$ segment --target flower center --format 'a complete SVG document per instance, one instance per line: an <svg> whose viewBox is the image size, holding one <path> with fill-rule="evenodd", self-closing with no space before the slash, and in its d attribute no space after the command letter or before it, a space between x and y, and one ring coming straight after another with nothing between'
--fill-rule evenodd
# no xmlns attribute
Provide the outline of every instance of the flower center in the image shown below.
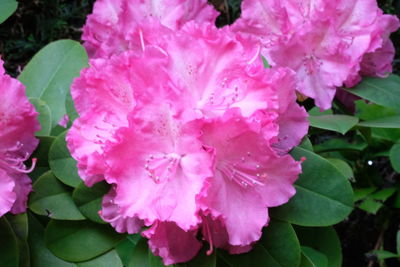
<svg viewBox="0 0 400 267"><path fill-rule="evenodd" d="M266 173L262 171L260 164L254 161L251 157L251 153L247 151L247 157L241 157L237 160L232 162L233 161L222 161L217 168L222 174L230 180L235 182L239 185L244 188L251 187L258 185L265 185L265 181L268 177Z"/></svg>
<svg viewBox="0 0 400 267"><path fill-rule="evenodd" d="M144 167L147 172L147 175L156 183L162 183L169 180L171 176L175 174L180 163L182 156L178 154L174 153L168 153L170 154L165 154L151 155L147 158Z"/></svg>
<svg viewBox="0 0 400 267"><path fill-rule="evenodd" d="M0 152L0 167L4 169L5 170L9 170L21 173L30 173L35 167L37 160L36 158L33 158L31 167L29 169L25 166L24 162L30 157L29 153L25 153L23 156L19 155L18 154L19 150L23 147L23 143L17 142L13 147L9 148L4 151Z"/></svg>

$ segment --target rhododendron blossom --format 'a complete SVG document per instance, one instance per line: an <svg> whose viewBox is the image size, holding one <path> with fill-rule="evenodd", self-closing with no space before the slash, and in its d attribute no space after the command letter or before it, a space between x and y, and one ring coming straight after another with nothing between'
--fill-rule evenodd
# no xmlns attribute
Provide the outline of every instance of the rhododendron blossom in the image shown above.
<svg viewBox="0 0 400 267"><path fill-rule="evenodd" d="M149 239L149 245L154 254L161 256L165 264L188 261L196 255L201 246L197 236L200 232L211 245L226 249L233 253L240 253L250 250L252 244L260 238L262 228L269 224L268 208L286 203L295 193L293 184L301 171L300 163L285 153L298 144L308 130L307 113L296 102L294 72L285 68L263 69L258 46L243 38L240 43L228 29L217 29L211 24L190 22L180 29L160 37L157 46L147 45L142 53L127 51L107 59L92 59L89 65L73 83L72 96L79 114L67 136L68 147L76 160L82 178L89 187L102 179L113 186L104 199L101 217L121 232L136 233L144 226L150 227L141 234Z"/></svg>
<svg viewBox="0 0 400 267"><path fill-rule="evenodd" d="M360 81L360 75L369 75L382 77L391 71L391 62L394 56L394 50L388 36L399 27L399 21L395 16L384 15L377 5L376 0L362 0L350 1L346 0L332 1L321 0L317 1L279 0L243 0L241 17L234 24L231 28L235 31L258 39L262 45L262 53L272 66L286 66L296 71L299 85L298 89L301 93L314 99L317 106L324 110L330 108L336 88L344 85L353 86Z"/></svg>
<svg viewBox="0 0 400 267"><path fill-rule="evenodd" d="M145 44L156 44L160 36L174 30L180 29L186 22L193 20L199 22L214 22L218 14L216 10L204 0L193 0L189 1L185 0L97 0L94 5L93 13L87 17L87 21L83 29L82 39L85 41L84 45L88 52L90 57L94 58L101 57L109 57L127 50L141 52Z"/></svg>
<svg viewBox="0 0 400 267"><path fill-rule="evenodd" d="M18 81L5 74L3 66L3 61L0 60L0 88L1 92L0 115L0 216L10 211L15 214L25 212L28 195L31 190L31 181L27 174L33 169L35 162L34 160L32 167L28 169L24 164L38 144L38 140L34 137L34 132L39 130L39 124L37 118L37 113L25 94L25 87Z"/></svg>

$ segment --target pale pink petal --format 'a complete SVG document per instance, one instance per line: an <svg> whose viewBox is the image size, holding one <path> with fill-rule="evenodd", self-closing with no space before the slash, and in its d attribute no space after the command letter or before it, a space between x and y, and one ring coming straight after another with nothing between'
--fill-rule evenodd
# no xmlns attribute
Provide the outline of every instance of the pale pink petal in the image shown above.
<svg viewBox="0 0 400 267"><path fill-rule="evenodd" d="M10 211L16 199L16 193L12 190L14 190L15 184L14 180L2 169L0 169L0 217L4 215L6 213Z"/></svg>
<svg viewBox="0 0 400 267"><path fill-rule="evenodd" d="M217 121L205 126L202 140L206 145L215 148L215 176L207 181L211 184L200 201L204 211L209 211L214 218L221 217L225 224L229 238L229 244L235 246L247 246L260 238L262 227L268 223L268 207L277 206L286 202L294 195L295 191L293 184L301 171L300 164L292 159L289 155L279 156L270 148L268 142L259 134L251 130L242 118L233 116L222 121Z"/></svg>
<svg viewBox="0 0 400 267"><path fill-rule="evenodd" d="M13 206L11 210L12 213L15 214L21 213L26 211L28 196L31 191L32 191L31 180L26 174L22 173L17 173L19 174L14 174L13 177L15 182L15 186L13 190L17 196Z"/></svg>
<svg viewBox="0 0 400 267"><path fill-rule="evenodd" d="M181 125L174 124L173 119L163 115L163 109L154 114L155 121L144 121L141 126L138 121L129 128L120 130L118 138L121 142L107 153L107 164L112 167L108 175L111 180L115 180L117 185L115 202L121 209L122 215L130 217L136 216L145 221L145 225L150 225L156 221L173 221L184 230L188 230L196 226L201 221L197 215L198 209L195 198L200 194L205 179L211 176L210 168L212 164L210 156L205 152L200 142L195 140L200 131L199 126ZM178 134L179 138L174 140L174 134ZM138 118L142 117L139 112Z"/></svg>
<svg viewBox="0 0 400 267"><path fill-rule="evenodd" d="M86 23L83 29L82 39L85 41L84 45L88 51L90 57L109 57L127 50L139 53L143 51L148 44L158 44L160 36L167 34L172 30L178 30L187 22L193 20L199 22L214 22L218 14L206 0L194 0L190 1L182 0L119 0L115 1L109 0L97 0L94 6L93 14L89 15Z"/></svg>
<svg viewBox="0 0 400 267"><path fill-rule="evenodd" d="M104 221L108 222L114 227L117 232L122 233L134 234L140 232L143 225L143 222L135 217L125 217L121 212L119 207L115 204L114 200L116 195L115 188L112 188L109 193L106 194L103 198L102 205L102 209L99 213L101 217Z"/></svg>
<svg viewBox="0 0 400 267"><path fill-rule="evenodd" d="M35 110L33 105L29 101L25 93L25 87L17 80L7 75L3 67L3 61L0 59L0 124L0 188L0 216L11 210L12 213L20 213L26 211L26 204L28 195L31 190L31 181L26 174L32 170L37 160L33 160L33 166L29 170L24 164L38 144L38 141L33 134L41 128L37 118L38 114Z"/></svg>
<svg viewBox="0 0 400 267"><path fill-rule="evenodd" d="M152 227L142 233L143 235L149 239L148 243L151 250L155 255L162 257L164 265L167 265L189 261L196 256L201 247L201 243L196 238L196 231L185 231L180 228L173 222L156 222Z"/></svg>

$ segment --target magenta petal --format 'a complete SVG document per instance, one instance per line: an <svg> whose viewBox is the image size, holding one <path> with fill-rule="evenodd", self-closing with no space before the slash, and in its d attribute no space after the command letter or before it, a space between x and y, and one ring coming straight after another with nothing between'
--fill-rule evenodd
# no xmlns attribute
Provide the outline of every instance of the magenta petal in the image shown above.
<svg viewBox="0 0 400 267"><path fill-rule="evenodd" d="M205 125L202 140L207 146L214 147L215 151L215 174L213 178L207 180L210 184L199 201L206 214L210 213L213 218L221 217L224 223L228 234L229 244L235 246L248 246L261 237L261 230L268 222L268 208L286 203L295 193L294 183L301 171L300 163L295 161L289 155L278 156L269 145L262 135L252 130L241 117L232 116Z"/></svg>
<svg viewBox="0 0 400 267"><path fill-rule="evenodd" d="M31 191L32 191L31 180L26 174L15 174L14 177L15 184L14 191L15 192L17 197L11 210L12 213L15 214L21 213L26 211L28 196Z"/></svg>
<svg viewBox="0 0 400 267"><path fill-rule="evenodd" d="M14 181L4 170L0 169L0 217L4 215L6 213L10 211L17 197L15 192L14 191L15 183Z"/></svg>
<svg viewBox="0 0 400 267"><path fill-rule="evenodd" d="M114 227L117 232L121 233L125 233L131 234L138 233L143 225L142 221L135 217L125 217L121 212L119 207L115 204L114 199L116 194L114 188L112 188L109 193L106 194L103 198L102 206L102 210L100 211L100 215L103 220L110 223Z"/></svg>
<svg viewBox="0 0 400 267"><path fill-rule="evenodd" d="M201 247L201 243L196 238L196 231L185 231L178 227L175 223L169 222L158 222L150 228L142 233L145 237L149 238L148 242L151 250L155 255L162 257L164 265L168 265L188 261L196 256Z"/></svg>

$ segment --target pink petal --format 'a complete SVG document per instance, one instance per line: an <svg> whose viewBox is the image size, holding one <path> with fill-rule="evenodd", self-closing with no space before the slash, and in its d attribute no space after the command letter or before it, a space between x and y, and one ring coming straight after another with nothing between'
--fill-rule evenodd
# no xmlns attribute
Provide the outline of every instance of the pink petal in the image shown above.
<svg viewBox="0 0 400 267"><path fill-rule="evenodd" d="M28 196L31 191L32 191L31 180L27 175L22 173L23 174L17 174L13 175L14 180L15 182L15 186L13 190L17 196L11 211L14 214L22 213L26 211Z"/></svg>
<svg viewBox="0 0 400 267"><path fill-rule="evenodd" d="M86 24L83 29L83 34L82 38L85 42L84 45L88 51L90 56L94 58L101 57L108 57L122 52L128 50L138 53L144 51L144 46L150 44L157 44L161 35L167 34L172 30L177 30L183 26L186 22L194 20L198 22L214 22L218 14L205 0L195 0L191 1L179 0L152 0L148 1L136 0L119 0L115 1L107 0L97 0L94 6L93 14L89 15Z"/></svg>
<svg viewBox="0 0 400 267"><path fill-rule="evenodd" d="M150 228L142 233L145 237L149 238L148 244L154 255L162 257L164 265L168 265L188 261L195 257L201 247L201 243L196 238L196 231L185 231L180 228L173 222L158 222Z"/></svg>
<svg viewBox="0 0 400 267"><path fill-rule="evenodd" d="M17 197L15 192L13 191L15 186L15 182L14 181L4 170L0 169L0 217L4 215L6 213L10 211Z"/></svg>
<svg viewBox="0 0 400 267"><path fill-rule="evenodd" d="M143 222L135 217L125 217L121 212L119 207L115 204L114 200L116 195L115 188L112 188L109 193L104 196L102 204L102 209L100 212L101 217L104 221L108 222L115 228L117 232L122 233L134 234L140 232L143 225Z"/></svg>
<svg viewBox="0 0 400 267"><path fill-rule="evenodd" d="M225 224L229 238L229 244L235 246L247 246L260 239L262 227L268 223L268 207L277 206L287 202L295 193L293 184L301 171L300 164L292 159L289 155L279 157L269 146L268 142L258 133L251 130L244 120L239 117L228 117L224 120L216 121L204 127L204 135L202 139L205 145L215 148L215 175L212 179L208 179L210 186L200 199L200 203L205 211L209 211L214 218L221 217Z"/></svg>

